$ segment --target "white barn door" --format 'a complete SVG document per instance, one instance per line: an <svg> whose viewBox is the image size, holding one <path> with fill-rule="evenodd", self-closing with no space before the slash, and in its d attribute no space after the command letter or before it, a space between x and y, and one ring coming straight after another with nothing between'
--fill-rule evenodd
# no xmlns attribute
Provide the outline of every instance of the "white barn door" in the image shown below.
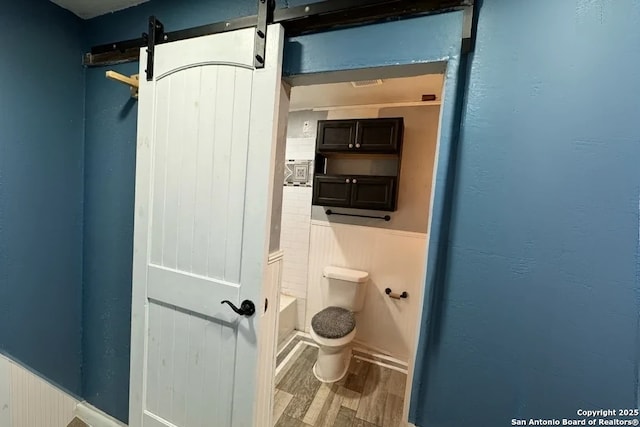
<svg viewBox="0 0 640 427"><path fill-rule="evenodd" d="M144 80L147 59L145 49L141 53L139 122L138 127L133 277L130 419L131 427L254 426L263 423L254 419L257 394L258 335L260 315L264 308L262 289L268 258L284 32L278 24L268 27L265 69L254 69L254 29L241 30L156 46L154 78L150 83ZM255 302L256 314L252 316L237 315L223 300L240 307L243 300Z"/></svg>

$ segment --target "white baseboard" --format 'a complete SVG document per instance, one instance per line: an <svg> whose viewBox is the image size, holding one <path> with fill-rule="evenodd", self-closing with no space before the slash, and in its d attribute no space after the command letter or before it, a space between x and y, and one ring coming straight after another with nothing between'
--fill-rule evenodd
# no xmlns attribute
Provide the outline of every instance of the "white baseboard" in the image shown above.
<svg viewBox="0 0 640 427"><path fill-rule="evenodd" d="M96 408L85 401L79 403L76 407L74 415L92 427L127 427L126 425Z"/></svg>
<svg viewBox="0 0 640 427"><path fill-rule="evenodd" d="M374 364L404 373L404 374L408 374L408 366L407 362L401 360L387 355L370 347L365 345L355 339L352 348L354 353L354 357L368 362ZM313 343L307 343L305 344L317 347L309 333L301 331L296 331L287 342L287 343L281 346L281 351L293 341L297 337L305 338Z"/></svg>
<svg viewBox="0 0 640 427"><path fill-rule="evenodd" d="M389 355L381 349L369 345L363 342L358 340L353 340L353 350L359 352L367 354L374 358L374 360L378 360L384 363L385 361L389 363L389 365L394 366L407 373L409 365L406 361L397 358Z"/></svg>

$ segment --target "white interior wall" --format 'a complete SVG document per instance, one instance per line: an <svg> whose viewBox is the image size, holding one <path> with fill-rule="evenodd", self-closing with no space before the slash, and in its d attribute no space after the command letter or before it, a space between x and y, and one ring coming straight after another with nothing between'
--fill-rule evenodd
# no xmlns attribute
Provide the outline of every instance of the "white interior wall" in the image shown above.
<svg viewBox="0 0 640 427"><path fill-rule="evenodd" d="M356 315L357 329L356 340L368 347L406 362L413 353L418 311L424 285L424 269L426 253L426 234L399 231L318 221L313 221L311 227L307 314L305 320L305 329L308 333L313 315L327 306L327 288L323 283L322 272L325 266L330 265L366 271L370 274L363 310ZM407 292L409 297L405 299L395 300L384 294L387 287L398 293Z"/></svg>
<svg viewBox="0 0 640 427"><path fill-rule="evenodd" d="M403 117L405 122L398 205L398 209L390 214L392 220L388 222L377 220L332 216L329 221L322 207L313 206L309 257L310 261L305 322L305 331L309 330L312 316L327 305L322 278L322 270L326 264L369 271L371 277L363 310L357 316L357 340L367 346L408 363L414 349L418 315L424 287L424 270L426 263L426 237L440 112L440 108L432 106L358 110L341 110L329 111L328 119ZM405 300L393 300L383 292L388 287L399 293L407 291L410 297ZM360 210L339 209L343 212L364 213ZM371 212L374 216L380 212Z"/></svg>
<svg viewBox="0 0 640 427"><path fill-rule="evenodd" d="M334 110L328 111L327 119L332 120L336 120L357 118L362 119L379 118L379 108L354 108L352 109L338 110Z"/></svg>
<svg viewBox="0 0 640 427"><path fill-rule="evenodd" d="M426 259L426 237L440 110L438 106L342 109L323 112L301 111L290 113L286 158L290 160L314 159L317 119L335 119L393 117L403 116L405 120L405 131L399 194L398 211L390 213L392 222L345 217L326 217L323 207L311 207L312 187L284 187L281 246L284 250L283 283L282 292L298 297L298 329L308 331L312 316L326 306L322 283L322 270L327 264L369 271L372 279L368 287L364 310L357 315L358 327L357 340L364 345L407 362L413 351L419 305L422 300ZM398 292L408 291L410 297L405 300L392 300L383 292L387 286ZM297 100L301 88L293 87L291 104L310 105L311 99ZM320 85L303 93L322 93ZM302 125L307 118L312 125L302 132ZM341 211L366 214L368 211L346 209ZM441 76L433 78L441 84ZM366 102L376 102L373 97ZM369 212L376 215L380 212Z"/></svg>
<svg viewBox="0 0 640 427"><path fill-rule="evenodd" d="M19 365L4 356L0 356L0 427L33 427L37 426L66 427L74 417L74 412L78 403L76 399Z"/></svg>

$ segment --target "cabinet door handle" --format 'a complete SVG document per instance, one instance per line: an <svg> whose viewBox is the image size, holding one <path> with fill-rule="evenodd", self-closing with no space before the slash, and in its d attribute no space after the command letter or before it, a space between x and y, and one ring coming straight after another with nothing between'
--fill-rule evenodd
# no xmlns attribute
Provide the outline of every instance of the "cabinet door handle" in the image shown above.
<svg viewBox="0 0 640 427"><path fill-rule="evenodd" d="M353 148L353 144L349 144L348 147L349 148Z"/></svg>
<svg viewBox="0 0 640 427"><path fill-rule="evenodd" d="M355 184L357 184L357 179L353 179L352 183Z"/></svg>
<svg viewBox="0 0 640 427"><path fill-rule="evenodd" d="M350 183L350 179L346 179L345 181L347 184Z"/></svg>
<svg viewBox="0 0 640 427"><path fill-rule="evenodd" d="M361 146L361 144L360 143L356 143L355 146L356 148L360 148Z"/></svg>

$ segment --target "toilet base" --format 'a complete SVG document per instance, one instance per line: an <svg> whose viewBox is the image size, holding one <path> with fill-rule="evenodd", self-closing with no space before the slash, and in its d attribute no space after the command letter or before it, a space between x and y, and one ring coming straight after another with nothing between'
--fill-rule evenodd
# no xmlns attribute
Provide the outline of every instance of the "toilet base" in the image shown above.
<svg viewBox="0 0 640 427"><path fill-rule="evenodd" d="M318 358L313 367L314 376L322 383L334 383L339 381L344 378L348 371L352 354L349 347L342 349L338 352L332 351L324 351L320 346L319 351ZM319 364L320 364L324 369L319 368ZM327 375L322 377L321 373Z"/></svg>

